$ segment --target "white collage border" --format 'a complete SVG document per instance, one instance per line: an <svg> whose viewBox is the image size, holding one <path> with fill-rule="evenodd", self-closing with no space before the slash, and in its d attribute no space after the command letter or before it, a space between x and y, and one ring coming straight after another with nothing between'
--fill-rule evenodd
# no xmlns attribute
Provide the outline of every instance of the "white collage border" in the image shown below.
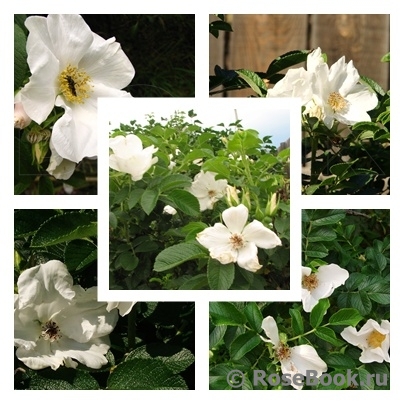
<svg viewBox="0 0 404 404"><path fill-rule="evenodd" d="M66 13L93 14L94 9L103 14L171 14L196 14L195 97L197 104L207 108L213 100L208 98L208 75L209 49L207 28L209 15L217 12L239 14L344 14L391 14L391 53L398 66L400 62L400 43L403 36L403 24L400 18L399 2L392 0L370 0L364 1L340 0L331 5L317 0L284 0L277 2L269 0L250 0L241 4L236 0L210 1L174 0L170 2L151 0L144 2L117 0L108 4L82 1L58 2L54 0L14 0L12 4L2 4L0 16L0 34L4 44L0 82L2 94L13 94L13 18L13 14L38 13ZM11 293L13 254L12 236L13 232L13 210L22 208L99 209L99 262L106 259L102 251L109 233L100 233L103 227L108 228L105 213L108 208L108 192L104 193L103 180L99 179L99 196L27 196L13 195L13 177L10 173L12 162L8 157L13 147L11 123L12 101L7 95L0 98L0 109L5 120L3 138L5 152L1 161L0 177L2 182L0 222L5 228L0 234L1 250L5 258L4 279L0 284L5 313L1 336L4 360L0 375L3 391L12 391L20 399L24 398L33 402L45 400L41 391L14 391L11 364L14 360L11 351L13 335L13 319L11 315L13 300ZM56 391L49 391L45 399L64 403L76 398L95 399L125 399L162 398L173 399L178 403L184 403L201 395L202 399L226 400L231 393L241 401L247 398L246 394L253 394L254 399L268 399L269 391L240 391L233 393L225 391L209 391L208 335L209 301L291 301L296 299L277 295L275 300L267 297L263 298L262 293L245 291L202 291L190 294L185 291L163 291L170 293L153 294L152 298L142 295L132 300L147 301L195 301L196 386L194 391L98 391L65 391L62 396ZM300 164L293 156L300 156L300 143L291 141L291 182L295 184L291 196L291 224L295 219L297 225L291 226L291 261L300 268L301 222L301 208L338 208L361 209L370 208L391 209L391 265L399 271L398 255L400 250L400 225L404 222L400 214L398 169L400 160L399 151L404 145L394 110L394 97L393 93L393 120L391 126L394 137L391 153L391 168L395 201L389 196L333 196L331 204L329 196L300 196ZM394 351L391 367L392 372L391 391L399 389L399 366L401 355L397 337L400 331L397 325L399 305L396 294L400 280L399 273L391 276L391 314L393 321L391 344L397 347ZM304 398L316 403L327 399L330 403L353 397L352 392L303 391L299 393L284 391L275 398L293 399L292 394L302 394ZM381 401L388 391L361 391L361 395L368 403ZM401 94L399 71L391 68L391 78L396 94ZM99 173L107 172L108 166L99 152ZM296 282L291 276L291 293Z"/></svg>

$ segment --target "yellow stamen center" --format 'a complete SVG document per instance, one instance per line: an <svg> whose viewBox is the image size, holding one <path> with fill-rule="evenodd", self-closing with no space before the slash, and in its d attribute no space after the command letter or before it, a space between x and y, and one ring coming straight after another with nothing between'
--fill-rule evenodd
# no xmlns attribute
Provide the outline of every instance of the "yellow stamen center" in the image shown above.
<svg viewBox="0 0 404 404"><path fill-rule="evenodd" d="M336 92L332 92L329 96L327 102L330 106L334 112L342 112L346 110L348 106L348 102L342 97L340 93Z"/></svg>
<svg viewBox="0 0 404 404"><path fill-rule="evenodd" d="M235 233L236 234L232 234L230 238L230 242L233 248L235 249L239 249L243 247L245 243L244 244L244 239L242 235Z"/></svg>
<svg viewBox="0 0 404 404"><path fill-rule="evenodd" d="M314 290L318 285L318 279L315 273L313 273L307 276L303 276L302 285L304 288L310 291Z"/></svg>
<svg viewBox="0 0 404 404"><path fill-rule="evenodd" d="M91 85L88 83L91 82L91 77L84 71L70 65L70 64L59 74L59 84L60 90L65 99L70 102L78 104L83 104L86 99L90 97L90 93L92 90Z"/></svg>
<svg viewBox="0 0 404 404"><path fill-rule="evenodd" d="M49 320L49 321L42 325L41 330L41 336L44 340L48 340L52 342L56 341L61 338L61 334L59 333L60 329L54 321Z"/></svg>
<svg viewBox="0 0 404 404"><path fill-rule="evenodd" d="M209 190L208 193L209 198L215 198L217 194L215 190Z"/></svg>
<svg viewBox="0 0 404 404"><path fill-rule="evenodd" d="M367 341L370 347L372 348L376 348L381 347L383 341L384 341L386 337L387 336L375 330L368 336Z"/></svg>

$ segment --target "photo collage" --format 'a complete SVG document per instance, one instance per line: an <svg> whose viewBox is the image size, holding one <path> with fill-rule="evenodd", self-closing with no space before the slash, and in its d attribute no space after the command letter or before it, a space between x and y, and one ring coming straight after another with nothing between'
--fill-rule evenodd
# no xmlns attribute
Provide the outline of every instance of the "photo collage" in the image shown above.
<svg viewBox="0 0 404 404"><path fill-rule="evenodd" d="M203 392L205 399L228 390L259 391L259 398L269 390L310 391L310 399L325 398L323 391L390 391L390 216L395 214L390 194L390 14L285 14L271 12L223 14L14 14L14 194L13 204L14 254L14 390L151 390L169 395L168 389Z"/></svg>

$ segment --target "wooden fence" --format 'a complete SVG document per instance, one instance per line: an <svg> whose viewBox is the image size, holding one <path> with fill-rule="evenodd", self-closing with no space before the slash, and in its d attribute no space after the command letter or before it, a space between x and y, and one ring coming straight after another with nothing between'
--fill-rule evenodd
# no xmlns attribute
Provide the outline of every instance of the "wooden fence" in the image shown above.
<svg viewBox="0 0 404 404"><path fill-rule="evenodd" d="M344 55L347 62L351 59L361 75L368 76L378 83L386 90L390 88L390 74L389 63L383 63L379 61L390 49L390 20L389 15L372 14L300 15L287 14L283 15L251 14L247 15L235 14L227 14L226 19L232 26L233 32L225 35L222 30L218 38L210 37L209 74L212 75L215 64L228 69L236 69L243 68L254 71L265 71L272 60L282 54L292 50L301 49L310 49L319 47L328 55L328 64L331 65ZM250 90L230 91L225 95L235 97L242 97L252 94ZM217 16L211 15L210 21L218 20Z"/></svg>

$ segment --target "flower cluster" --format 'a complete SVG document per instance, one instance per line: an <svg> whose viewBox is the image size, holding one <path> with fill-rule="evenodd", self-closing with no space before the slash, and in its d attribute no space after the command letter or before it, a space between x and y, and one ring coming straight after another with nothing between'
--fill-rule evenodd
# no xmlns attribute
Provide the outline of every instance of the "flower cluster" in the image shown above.
<svg viewBox="0 0 404 404"><path fill-rule="evenodd" d="M14 343L17 348L16 353L17 357L28 367L36 370L50 367L55 370L62 366L77 368L79 362L90 368L99 369L108 362L105 356L109 349L109 335L116 325L118 318L118 308L124 314L129 312L134 303L128 303L125 308L116 303L97 302L97 288L93 287L86 290L78 285L73 285L73 280L65 265L59 261L53 260L26 270L20 275L17 283L18 291L14 298Z"/></svg>
<svg viewBox="0 0 404 404"><path fill-rule="evenodd" d="M368 319L365 325L358 331L352 326L346 328L341 332L341 336L349 343L360 348L363 351L359 359L363 363L390 361L389 354L390 340L389 336L390 332L390 324L388 320L382 320L381 325L372 319ZM349 276L349 272L335 264L321 265L315 273L309 267L302 267L302 303L304 311L309 312L316 306L320 299L327 298L333 293L334 289L344 284Z"/></svg>
<svg viewBox="0 0 404 404"><path fill-rule="evenodd" d="M131 95L121 89L129 84L134 77L135 71L131 63L114 38L106 40L93 32L80 15L63 15L33 16L27 18L25 24L29 32L27 43L28 64L31 74L29 81L18 93L15 102L15 126L22 128L31 120L40 125L47 120L55 106L64 109L64 114L54 123L50 140L50 146L52 157L48 171L57 178L68 179L74 170L75 165L84 158L97 156L97 97L126 97ZM60 164L68 164L69 168L65 170L57 170Z"/></svg>
<svg viewBox="0 0 404 404"><path fill-rule="evenodd" d="M304 114L317 117L329 128L333 127L334 120L344 124L351 125L363 121L372 121L367 111L374 109L378 103L377 95L366 85L361 83L360 76L352 61L345 63L345 55L330 67L323 61L321 49L317 48L307 56L307 70L303 68L289 69L284 78L275 84L273 88L268 90L267 97L298 97L302 99L302 104L305 108Z"/></svg>
<svg viewBox="0 0 404 404"><path fill-rule="evenodd" d="M223 223L216 223L213 227L209 227L198 233L196 238L198 242L208 249L211 257L217 260L222 264L236 263L242 268L255 272L263 266L259 264L257 255L258 251L257 247L269 249L281 245L281 241L277 235L272 231L264 226L261 222L254 220L247 225L248 215L248 208L241 204L236 207L231 207L222 212Z"/></svg>

